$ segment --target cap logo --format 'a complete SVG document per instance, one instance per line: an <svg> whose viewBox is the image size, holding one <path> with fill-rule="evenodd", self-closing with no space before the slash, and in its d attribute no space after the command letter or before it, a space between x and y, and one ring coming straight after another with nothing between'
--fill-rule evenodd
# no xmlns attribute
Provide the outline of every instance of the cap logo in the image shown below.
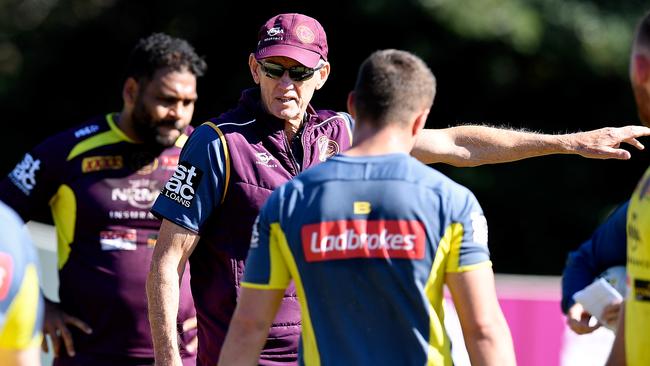
<svg viewBox="0 0 650 366"><path fill-rule="evenodd" d="M295 28L294 32L297 37L302 43L309 44L313 43L315 39L315 35L314 33L308 26L304 25L299 25L299 26Z"/></svg>
<svg viewBox="0 0 650 366"><path fill-rule="evenodd" d="M280 27L274 27L267 30L267 35L271 37L274 37L278 35L279 34L284 34L284 30Z"/></svg>

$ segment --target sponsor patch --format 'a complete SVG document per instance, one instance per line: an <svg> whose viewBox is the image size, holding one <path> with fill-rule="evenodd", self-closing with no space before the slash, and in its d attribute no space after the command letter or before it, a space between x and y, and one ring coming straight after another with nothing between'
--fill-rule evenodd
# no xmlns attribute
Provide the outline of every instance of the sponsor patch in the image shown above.
<svg viewBox="0 0 650 366"><path fill-rule="evenodd" d="M371 211L371 206L370 202L364 201L355 201L353 204L353 210L354 214L369 214Z"/></svg>
<svg viewBox="0 0 650 366"><path fill-rule="evenodd" d="M634 289L635 299L639 301L650 301L650 281L638 279L634 279Z"/></svg>
<svg viewBox="0 0 650 366"><path fill-rule="evenodd" d="M317 144L319 151L319 160L322 162L326 161L330 157L340 152L340 148L337 142L332 140L325 136L320 136L317 140Z"/></svg>
<svg viewBox="0 0 650 366"><path fill-rule="evenodd" d="M100 126L96 125L90 125L77 130L74 133L75 138L80 138L89 135L98 131Z"/></svg>
<svg viewBox="0 0 650 366"><path fill-rule="evenodd" d="M161 194L170 199L187 208L191 207L194 198L202 177L203 173L200 169L186 162L180 162L177 168L170 179L166 183L161 192Z"/></svg>
<svg viewBox="0 0 650 366"><path fill-rule="evenodd" d="M423 259L425 250L425 230L422 222L411 220L340 220L306 225L302 227L301 236L304 254L307 262L313 262L342 259L361 258Z"/></svg>
<svg viewBox="0 0 650 366"><path fill-rule="evenodd" d="M21 162L17 164L13 171L9 175L10 180L26 195L30 195L31 192L36 184L36 171L40 169L41 159L35 159L27 152Z"/></svg>
<svg viewBox="0 0 650 366"><path fill-rule="evenodd" d="M94 156L92 157L87 157L83 159L81 164L83 173L87 173L106 170L115 170L123 168L124 164L122 156Z"/></svg>
<svg viewBox="0 0 650 366"><path fill-rule="evenodd" d="M160 191L157 181L148 179L137 179L133 180L128 180L129 187L121 188L113 188L111 194L111 201L128 202L130 206L141 209L150 209L158 196Z"/></svg>
<svg viewBox="0 0 650 366"><path fill-rule="evenodd" d="M8 296L9 290L11 286L11 280L12 282L14 268L13 263L13 258L9 254L5 253L0 253L0 301L4 300Z"/></svg>
<svg viewBox="0 0 650 366"><path fill-rule="evenodd" d="M137 233L135 229L125 229L119 230L100 231L100 239L101 249L105 251L120 250L136 250L137 246L136 244L137 240Z"/></svg>
<svg viewBox="0 0 650 366"><path fill-rule="evenodd" d="M267 30L267 35L271 37L274 37L280 34L284 34L284 30L280 27L274 27Z"/></svg>

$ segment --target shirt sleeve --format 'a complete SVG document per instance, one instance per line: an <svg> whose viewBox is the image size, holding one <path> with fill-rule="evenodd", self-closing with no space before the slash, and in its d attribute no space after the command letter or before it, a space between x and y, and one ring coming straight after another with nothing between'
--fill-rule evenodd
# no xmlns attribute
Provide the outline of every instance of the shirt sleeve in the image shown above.
<svg viewBox="0 0 650 366"><path fill-rule="evenodd" d="M164 218L196 233L200 233L207 220L213 212L221 203L223 192L227 184L225 175L227 161L224 144L219 133L209 125L204 124L195 130L184 147L179 158L179 164L172 176L163 187L151 210L153 214L159 218Z"/></svg>
<svg viewBox="0 0 650 366"><path fill-rule="evenodd" d="M594 232L591 238L581 244L577 250L569 253L562 277L562 309L565 314L574 303L573 295L594 281L597 276L608 268L620 265L626 265L627 246L626 225L626 219L629 201L617 208Z"/></svg>
<svg viewBox="0 0 650 366"><path fill-rule="evenodd" d="M452 201L452 223L447 229L445 235L449 235L450 245L446 269L446 272L463 272L473 270L485 266L491 266L490 255L488 247L488 234L487 221L479 204L474 195L468 189L462 189L463 194L457 195Z"/></svg>
<svg viewBox="0 0 650 366"><path fill-rule="evenodd" d="M291 278L287 262L283 255L283 248L288 252L289 248L285 234L279 223L279 211L278 198L280 190L273 193L262 209L254 224L244 277L243 287L267 290L284 289L288 286Z"/></svg>
<svg viewBox="0 0 650 366"><path fill-rule="evenodd" d="M67 153L70 147L65 140L64 135L60 134L46 140L27 153L23 157L9 174L0 181L0 199L16 211L25 222L35 218L48 217L47 213L50 199L54 196L62 182L61 177L64 173Z"/></svg>

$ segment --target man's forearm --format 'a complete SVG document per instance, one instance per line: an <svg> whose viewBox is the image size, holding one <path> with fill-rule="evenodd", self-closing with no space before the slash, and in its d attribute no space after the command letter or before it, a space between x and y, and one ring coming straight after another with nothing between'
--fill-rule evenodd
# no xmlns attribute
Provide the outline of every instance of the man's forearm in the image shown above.
<svg viewBox="0 0 650 366"><path fill-rule="evenodd" d="M159 264L153 264L147 280L148 312L154 346L156 365L181 365L178 344L176 319L177 319L179 299L179 278L176 267Z"/></svg>
<svg viewBox="0 0 650 366"><path fill-rule="evenodd" d="M445 281L451 292L459 317L464 338L472 365L495 366L514 366L516 362L512 340L505 318L502 312L497 299L493 273L491 268L485 266L473 270L457 273L447 272Z"/></svg>
<svg viewBox="0 0 650 366"><path fill-rule="evenodd" d="M472 151L472 162L478 164L510 162L527 158L552 154L571 153L575 148L569 135L550 135L518 130L504 129L481 126L461 126L452 128L457 144L465 146Z"/></svg>
<svg viewBox="0 0 650 366"><path fill-rule="evenodd" d="M509 162L539 156L554 154L575 154L589 158L606 159L610 158L619 159L629 159L630 153L618 147L624 142L640 149L644 147L634 138L650 134L650 129L639 126L630 126L618 128L603 128L598 130L558 135L552 135L483 126L468 125L436 130L422 130L411 154L424 163L442 162L456 166L475 166L483 164Z"/></svg>
<svg viewBox="0 0 650 366"><path fill-rule="evenodd" d="M499 320L490 326L486 327L466 338L465 341L472 365L483 366L512 366L516 365L514 349L511 336L506 322L502 314Z"/></svg>
<svg viewBox="0 0 650 366"><path fill-rule="evenodd" d="M268 332L284 294L284 289L266 290L259 290L243 287L223 345L218 365L225 366L240 366L257 365L259 355L265 343Z"/></svg>
<svg viewBox="0 0 650 366"><path fill-rule="evenodd" d="M148 308L156 361L157 366L181 365L178 343L178 333L176 320L178 315L180 280L183 274L187 260L193 251L195 246L199 239L198 235L163 218L158 238L152 257L151 266L147 281Z"/></svg>
<svg viewBox="0 0 650 366"><path fill-rule="evenodd" d="M579 250L569 253L563 273L561 282L562 296L561 305L563 313L567 313L568 309L574 304L573 295L593 282L596 277L597 273L594 273L594 267L593 258L587 257L590 252L583 250L588 243L583 243Z"/></svg>
<svg viewBox="0 0 650 366"><path fill-rule="evenodd" d="M438 130L423 130L420 135L413 150L413 155L425 163L441 162L457 166L476 166L481 164L510 162L531 157L570 151L569 142L560 135L548 135L482 126L468 125L454 127Z"/></svg>
<svg viewBox="0 0 650 366"><path fill-rule="evenodd" d="M260 352L266 340L268 332L268 327L266 323L260 326L249 319L243 319L243 317L235 315L229 327L229 330L220 356L218 365L223 366L250 366L257 365Z"/></svg>

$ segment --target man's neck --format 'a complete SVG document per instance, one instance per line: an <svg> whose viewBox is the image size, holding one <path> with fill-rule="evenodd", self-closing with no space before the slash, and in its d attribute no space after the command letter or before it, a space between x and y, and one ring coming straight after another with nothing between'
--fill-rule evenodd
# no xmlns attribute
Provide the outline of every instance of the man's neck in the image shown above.
<svg viewBox="0 0 650 366"><path fill-rule="evenodd" d="M298 119L285 120L284 123L284 130L287 137L290 141L298 132L303 126L306 114L304 113L303 112L303 117Z"/></svg>

